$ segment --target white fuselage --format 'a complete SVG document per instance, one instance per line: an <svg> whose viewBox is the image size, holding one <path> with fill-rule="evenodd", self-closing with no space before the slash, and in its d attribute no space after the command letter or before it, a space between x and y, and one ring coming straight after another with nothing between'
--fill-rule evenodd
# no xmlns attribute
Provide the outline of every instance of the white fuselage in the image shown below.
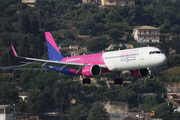
<svg viewBox="0 0 180 120"><path fill-rule="evenodd" d="M103 60L105 63L105 64L110 71L114 71L131 70L143 68L154 67L159 66L165 63L166 59L167 59L165 55L162 53L160 49L153 47L141 47L143 48L139 48L123 50L108 52L103 53Z"/></svg>

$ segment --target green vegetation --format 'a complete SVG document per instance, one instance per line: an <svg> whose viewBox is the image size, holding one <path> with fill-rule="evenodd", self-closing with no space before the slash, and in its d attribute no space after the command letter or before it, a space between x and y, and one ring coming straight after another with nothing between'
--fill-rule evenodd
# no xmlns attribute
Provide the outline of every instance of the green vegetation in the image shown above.
<svg viewBox="0 0 180 120"><path fill-rule="evenodd" d="M44 32L49 31L51 32L57 44L64 48L72 44L77 44L81 47L88 47L88 53L100 52L105 49L108 45L116 43L131 43L134 47L147 46L147 45L159 47L168 57L166 64L167 70L158 74L151 80L146 78L140 79L135 79L128 76L126 80L130 80L134 83L115 86L111 85L111 89L107 88L106 82L98 81L99 87L97 87L93 84L87 86L83 85L76 81L78 78L72 76L60 75L52 71L1 71L0 82L0 104L9 104L16 103L16 107L17 111L32 113L32 115L39 115L47 111L60 111L62 106L63 112L69 114L69 119L71 120L75 119L79 120L90 119L101 116L104 119L108 119L104 110L100 104L96 103L98 101L114 100L128 102L131 108L138 107L138 103L137 98L139 94L152 92L158 95L155 97L140 97L140 104L145 103L145 107L151 110L153 109L157 111L157 116L166 119L178 119L180 115L173 112L171 107L167 105L161 96L165 91L165 87L164 85L166 82L179 83L180 40L179 28L180 20L180 10L179 12L180 1L173 2L169 0L134 0L137 4L134 6L123 6L107 7L100 10L97 4L79 4L83 0L37 0L34 8L29 7L20 0L1 0L0 3L0 56L0 66L7 66L20 64L21 60L14 57L10 47L12 43L20 55L38 58L48 59L46 44L45 43ZM133 27L142 25L148 25L160 28L160 31L165 33L166 35L161 36L161 43L151 43L139 44L134 41L131 35ZM28 97L27 102L18 102L18 89L19 87L28 92ZM176 50L176 54L169 54L168 49L171 48ZM60 52L65 56L69 56L66 50ZM37 67L37 65L29 65L28 67ZM115 50L119 49L120 46L116 45ZM107 76L116 76L113 74L108 74ZM124 45L120 48L124 50ZM70 102L75 99L75 103ZM122 38L126 36L126 40ZM76 113L76 119L74 117ZM84 37L79 37L81 35Z"/></svg>

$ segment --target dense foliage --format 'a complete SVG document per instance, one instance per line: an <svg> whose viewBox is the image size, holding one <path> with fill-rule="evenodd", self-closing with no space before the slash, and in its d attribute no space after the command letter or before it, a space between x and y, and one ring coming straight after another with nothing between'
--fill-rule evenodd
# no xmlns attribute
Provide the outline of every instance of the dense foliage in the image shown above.
<svg viewBox="0 0 180 120"><path fill-rule="evenodd" d="M7 66L20 64L21 60L14 58L10 45L13 44L15 48L20 55L37 58L48 59L47 50L45 42L44 33L46 31L50 31L56 41L56 43L62 47L67 47L71 44L77 44L81 47L88 47L88 53L101 51L111 44L116 43L130 43L137 47L150 45L159 47L168 57L167 63L166 64L167 68L179 67L180 57L178 54L180 53L180 34L180 10L179 12L180 0L173 2L170 0L134 0L137 4L134 6L123 6L108 7L100 10L97 4L79 4L83 0L37 0L34 8L29 7L20 0L0 0L0 7L0 66ZM78 119L76 120L92 119L92 114L95 117L102 116L103 119L108 119L101 105L95 102L109 100L124 101L129 103L131 108L138 107L137 100L138 94L148 93L152 92L158 95L155 97L140 97L140 104L146 103L146 109L153 109L157 111L157 116L166 119L172 118L177 120L180 115L172 112L172 108L165 103L161 96L165 91L164 82L168 81L179 83L179 73L177 68L176 72L172 72L169 76L169 70L151 80L147 79L139 79L139 80L128 77L127 79L132 81L132 84L126 84L116 86L112 85L110 90L104 82L98 82L99 87L93 84L89 85L81 85L76 77L63 75L50 71L1 71L0 82L0 104L9 104L16 103L18 111L31 113L33 115L40 115L44 112L49 111L59 111L63 108L63 113L69 113L69 120ZM131 35L133 27L143 25L148 25L161 28L160 29L165 35L161 36L161 43L155 43L139 44L134 41ZM22 88L23 90L28 92L28 96L27 102L18 102L18 88ZM168 49L171 48L176 50L176 54L169 55ZM60 52L65 56L69 56L66 50ZM113 50L119 49L118 44ZM31 65L25 67L38 67ZM95 114L94 111L100 111ZM125 49L123 45L121 49ZM74 99L74 103L70 102ZM91 107L91 103L95 103ZM75 118L73 117L77 114Z"/></svg>

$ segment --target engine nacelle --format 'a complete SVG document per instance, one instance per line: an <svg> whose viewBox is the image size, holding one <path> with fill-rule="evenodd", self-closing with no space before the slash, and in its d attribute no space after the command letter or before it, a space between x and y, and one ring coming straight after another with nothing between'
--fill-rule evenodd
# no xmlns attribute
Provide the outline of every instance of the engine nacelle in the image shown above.
<svg viewBox="0 0 180 120"><path fill-rule="evenodd" d="M135 78L141 78L149 76L149 70L146 68L142 69L130 70L131 76Z"/></svg>
<svg viewBox="0 0 180 120"><path fill-rule="evenodd" d="M88 78L93 77L98 77L101 73L101 68L97 65L89 65L85 66L82 70L82 74L83 76Z"/></svg>

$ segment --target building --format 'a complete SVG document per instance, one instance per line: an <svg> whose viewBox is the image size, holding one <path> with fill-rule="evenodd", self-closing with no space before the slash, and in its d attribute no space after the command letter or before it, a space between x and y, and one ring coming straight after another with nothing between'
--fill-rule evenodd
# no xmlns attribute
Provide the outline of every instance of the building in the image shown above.
<svg viewBox="0 0 180 120"><path fill-rule="evenodd" d="M108 102L104 104L104 108L106 109L109 114L114 115L122 115L123 113L123 115L127 114L129 110L128 105L126 102L112 101L108 101Z"/></svg>
<svg viewBox="0 0 180 120"><path fill-rule="evenodd" d="M135 38L133 39L140 43L151 42L159 42L160 38L160 32L159 28L148 26L136 26L133 30L132 36Z"/></svg>
<svg viewBox="0 0 180 120"><path fill-rule="evenodd" d="M119 6L131 5L135 5L135 2L132 0L101 0L101 5L106 6L114 6L118 5Z"/></svg>
<svg viewBox="0 0 180 120"><path fill-rule="evenodd" d="M13 108L12 106L8 105L0 105L0 120L13 120L14 115Z"/></svg>
<svg viewBox="0 0 180 120"><path fill-rule="evenodd" d="M87 48L86 47L82 48L79 48L78 45L69 45L69 47L62 47L64 48L59 47L60 50L64 50L68 51L71 55L72 56L77 56L81 54L79 53L87 52Z"/></svg>
<svg viewBox="0 0 180 120"><path fill-rule="evenodd" d="M171 102L172 105L176 107L180 107L180 88L175 87L171 87L170 86L166 87L167 94L167 98L169 105Z"/></svg>
<svg viewBox="0 0 180 120"><path fill-rule="evenodd" d="M28 97L27 92L19 92L19 101L25 101L26 103L26 98Z"/></svg>
<svg viewBox="0 0 180 120"><path fill-rule="evenodd" d="M24 3L31 7L34 7L35 5L36 0L22 0L22 3Z"/></svg>
<svg viewBox="0 0 180 120"><path fill-rule="evenodd" d="M83 3L93 3L91 4L97 3L97 0L82 0Z"/></svg>

